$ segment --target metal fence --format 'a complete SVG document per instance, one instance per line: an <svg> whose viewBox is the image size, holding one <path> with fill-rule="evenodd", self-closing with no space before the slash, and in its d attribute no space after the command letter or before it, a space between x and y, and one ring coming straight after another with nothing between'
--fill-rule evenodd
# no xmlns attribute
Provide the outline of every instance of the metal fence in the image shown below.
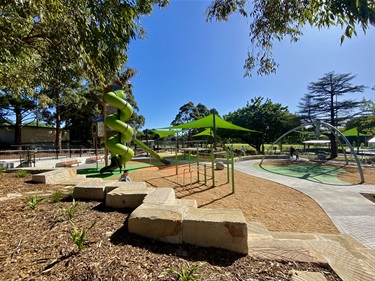
<svg viewBox="0 0 375 281"><path fill-rule="evenodd" d="M14 159L18 160L25 159L29 160L32 159L57 159L60 157L76 157L93 156L97 154L100 155L104 154L104 149L97 149L99 150L85 148L75 148L63 149L59 150L57 149L36 149L14 150L4 150L0 151L0 160L7 160Z"/></svg>

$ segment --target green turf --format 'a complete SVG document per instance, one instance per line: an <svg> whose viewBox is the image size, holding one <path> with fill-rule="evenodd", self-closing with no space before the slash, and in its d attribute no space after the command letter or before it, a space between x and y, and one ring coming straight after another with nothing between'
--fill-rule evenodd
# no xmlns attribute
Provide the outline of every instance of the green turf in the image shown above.
<svg viewBox="0 0 375 281"><path fill-rule="evenodd" d="M337 167L318 164L293 164L281 166L260 166L256 164L255 166L259 169L273 173L291 177L308 180L316 182L325 183L337 184L341 184L346 183L337 178L337 175L342 172L344 172L344 169Z"/></svg>
<svg viewBox="0 0 375 281"><path fill-rule="evenodd" d="M105 166L103 165L99 165L97 170L96 167L92 167L84 169L81 169L77 170L77 174L86 175L87 178L100 178L109 180L110 179L118 179L120 176L120 169L117 169L111 173L109 172L101 174L100 173L100 169ZM146 163L138 162L140 163L132 164L127 164L125 168L122 169L128 169L131 177L131 173L138 169L151 166L150 165L150 163ZM152 162L153 165L162 164L161 162L159 163Z"/></svg>
<svg viewBox="0 0 375 281"><path fill-rule="evenodd" d="M84 175L88 178L101 178L105 180L109 180L118 179L121 174L119 168L112 172L107 172L100 175L100 169L104 167L104 164L99 164L98 167L94 166L88 168L78 169L76 174ZM126 163L126 167L121 170L128 169L131 178L131 173L139 169L152 166L156 166L165 165L165 164L155 159L150 160L142 160L135 162L135 161L131 164ZM178 155L177 159L178 163L187 163L187 155L185 160L183 155ZM170 164L175 166L176 158L170 155L166 158L172 163ZM190 159L193 163L196 159L196 156L191 155Z"/></svg>

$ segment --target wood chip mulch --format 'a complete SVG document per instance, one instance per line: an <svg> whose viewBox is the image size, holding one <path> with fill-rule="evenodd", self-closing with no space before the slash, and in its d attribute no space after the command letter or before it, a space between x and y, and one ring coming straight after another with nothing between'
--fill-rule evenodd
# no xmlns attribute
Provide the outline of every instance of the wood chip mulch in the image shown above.
<svg viewBox="0 0 375 281"><path fill-rule="evenodd" d="M168 267L181 272L183 268L191 269L199 264L204 263L195 273L202 280L291 280L290 270L321 272L327 280L336 281L342 280L331 269L314 264L264 260L260 260L223 250L210 248L202 248L191 245L179 245L165 244L140 237L127 232L127 218L131 210L119 211L105 208L103 203L79 201L70 221L68 215L68 210L72 208L72 200L67 189L62 186L31 183L31 176L20 178L15 174L2 174L0 180L0 197L4 198L9 193L22 193L23 196L1 201L0 216L0 280L135 280L178 280L175 274L167 273ZM59 189L66 195L62 201L53 204L50 196L46 196L33 210L25 199L33 195L50 193ZM79 251L71 236L75 226L77 231L87 230L83 244L85 248Z"/></svg>

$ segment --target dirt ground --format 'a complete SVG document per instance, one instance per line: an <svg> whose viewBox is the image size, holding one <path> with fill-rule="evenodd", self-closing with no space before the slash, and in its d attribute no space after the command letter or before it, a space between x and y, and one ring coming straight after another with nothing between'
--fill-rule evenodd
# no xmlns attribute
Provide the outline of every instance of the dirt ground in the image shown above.
<svg viewBox="0 0 375 281"><path fill-rule="evenodd" d="M198 264L203 263L197 274L202 280L291 280L290 269L321 272L329 280L341 280L332 271L319 265L280 261L255 260L249 257L218 249L202 248L190 245L171 245L148 240L127 232L126 219L132 210L108 210L102 203L79 201L72 216L68 216L73 204L67 188L60 185L44 185L31 182L31 175L21 178L14 173L0 175L0 260L0 280L177 280L175 275L167 273L168 266L180 272L185 267L190 270ZM338 233L336 228L318 205L308 197L299 192L278 184L235 171L235 193L232 193L232 184L228 183L226 170L215 171L215 187L212 187L212 179L209 175L204 185L204 175L200 175L201 183L196 183L196 174L192 173L190 182L190 174L183 176L183 171L187 172L188 167L180 167L178 178L175 166L148 167L129 173L133 181L146 181L148 186L163 187L173 187L178 198L196 199L200 208L234 208L242 210L247 220L261 222L271 231ZM84 242L85 249L79 251L72 238L75 226L78 234L85 231ZM45 198L33 210L26 199L33 195ZM66 195L60 202L52 203L51 192L59 190ZM365 176L368 184L375 184L374 169L365 169ZM339 176L344 180L353 178L353 170ZM11 194L15 195L11 199L3 200Z"/></svg>

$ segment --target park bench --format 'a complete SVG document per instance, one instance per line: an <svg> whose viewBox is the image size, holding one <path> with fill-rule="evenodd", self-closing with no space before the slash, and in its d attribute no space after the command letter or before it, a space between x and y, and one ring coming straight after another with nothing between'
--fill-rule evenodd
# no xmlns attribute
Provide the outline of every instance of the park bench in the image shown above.
<svg viewBox="0 0 375 281"><path fill-rule="evenodd" d="M101 161L105 158L102 156L92 156L94 157L90 157L86 159L86 163L94 163L100 161Z"/></svg>
<svg viewBox="0 0 375 281"><path fill-rule="evenodd" d="M71 167L73 165L78 165L78 167L81 162L79 160L75 159L74 160L70 160L57 163L56 166L63 167Z"/></svg>

